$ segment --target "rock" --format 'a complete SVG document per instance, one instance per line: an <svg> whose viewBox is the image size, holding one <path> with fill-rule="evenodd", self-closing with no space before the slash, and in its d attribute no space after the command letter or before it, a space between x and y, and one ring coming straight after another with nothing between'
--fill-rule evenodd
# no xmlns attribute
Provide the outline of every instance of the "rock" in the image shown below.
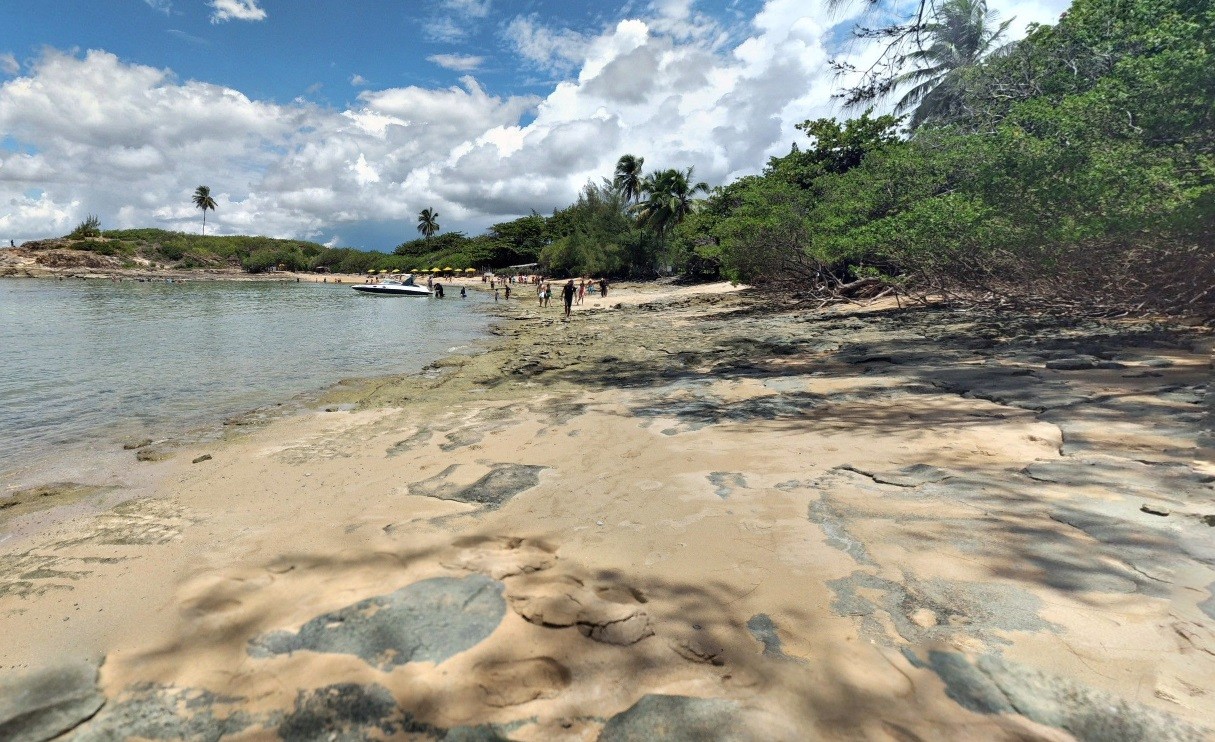
<svg viewBox="0 0 1215 742"><path fill-rule="evenodd" d="M21 676L0 680L0 739L12 742L42 742L56 737L76 727L93 716L105 704L105 698L96 687L97 668L87 663L76 663L42 670Z"/></svg>
<svg viewBox="0 0 1215 742"><path fill-rule="evenodd" d="M539 484L539 473L547 467L516 464L496 464L491 471L470 485L463 487L444 481L455 467L451 467L435 477L409 485L409 494L482 505L491 510L496 509L518 494Z"/></svg>
<svg viewBox="0 0 1215 742"><path fill-rule="evenodd" d="M415 583L390 594L367 599L342 609L313 618L302 626L298 632L276 631L250 641L249 654L255 658L304 651L352 654L385 671L413 661L441 662L478 644L495 630L505 614L502 583L480 574L474 574L462 579L436 578Z"/></svg>
<svg viewBox="0 0 1215 742"><path fill-rule="evenodd" d="M1047 361L1045 367L1051 370L1064 370L1064 371L1093 369L1098 367L1098 359L1088 356L1077 356L1056 359Z"/></svg>
<svg viewBox="0 0 1215 742"><path fill-rule="evenodd" d="M508 596L512 609L529 623L551 628L577 627L584 636L599 642L624 646L633 644L654 634L648 615L641 607L645 599L636 591L623 587L589 587L580 579L566 575L553 577L534 578L522 583L512 583L511 592Z"/></svg>
<svg viewBox="0 0 1215 742"><path fill-rule="evenodd" d="M488 662L477 665L474 671L486 705L500 708L524 704L537 699L554 698L571 683L571 673L566 667L550 657L537 657L528 659Z"/></svg>
<svg viewBox="0 0 1215 742"><path fill-rule="evenodd" d="M724 699L711 699L666 695L646 695L633 706L609 719L598 738L599 742L648 742L655 739L665 742L747 742L766 738L759 733L751 733L740 719L741 706L736 701Z"/></svg>
<svg viewBox="0 0 1215 742"><path fill-rule="evenodd" d="M124 450L134 450L146 447L153 444L153 440L149 438L143 439L135 439L124 442L123 447Z"/></svg>
<svg viewBox="0 0 1215 742"><path fill-rule="evenodd" d="M1140 506L1140 511L1146 513L1154 515L1166 517L1170 515L1170 511L1157 506L1150 505L1145 503Z"/></svg>
<svg viewBox="0 0 1215 742"><path fill-rule="evenodd" d="M872 478L875 482L902 487L914 488L925 484L938 482L951 478L953 474L943 469L926 464L919 463L894 470L883 471L851 465L844 465L838 468L854 472Z"/></svg>
<svg viewBox="0 0 1215 742"><path fill-rule="evenodd" d="M192 460L192 463L195 464L201 463L207 461L212 460L212 456L209 454L204 454L197 457Z"/></svg>
<svg viewBox="0 0 1215 742"><path fill-rule="evenodd" d="M934 650L929 652L928 666L945 681L947 694L961 705L973 711L990 714L1018 713L1035 722L1067 731L1082 742L1136 742L1143 739L1161 742L1197 742L1208 738L1209 732L1170 715L1085 686L1066 678L1049 675L992 655L983 655L973 663L961 654ZM909 655L913 664L923 667L924 663Z"/></svg>

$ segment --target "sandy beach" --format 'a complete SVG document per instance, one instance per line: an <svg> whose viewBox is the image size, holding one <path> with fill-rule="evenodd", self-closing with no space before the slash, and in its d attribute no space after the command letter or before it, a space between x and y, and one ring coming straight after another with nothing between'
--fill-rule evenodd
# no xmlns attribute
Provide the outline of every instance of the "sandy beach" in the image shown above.
<svg viewBox="0 0 1215 742"><path fill-rule="evenodd" d="M0 738L112 739L783 740L1209 740L1215 727L1215 476L1210 329L1143 321L1066 320L981 309L848 304L820 309L778 305L725 284L692 287L616 285L562 321L559 298L543 310L529 285L493 309L501 316L482 353L443 359L422 374L340 384L305 413L234 431L226 440L165 450L99 481L53 483L0 501Z"/></svg>

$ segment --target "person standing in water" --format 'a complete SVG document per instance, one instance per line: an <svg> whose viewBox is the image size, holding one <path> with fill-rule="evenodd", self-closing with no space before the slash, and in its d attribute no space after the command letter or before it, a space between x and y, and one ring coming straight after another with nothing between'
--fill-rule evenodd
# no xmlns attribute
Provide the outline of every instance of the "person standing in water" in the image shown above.
<svg viewBox="0 0 1215 742"><path fill-rule="evenodd" d="M571 315L571 310L576 289L575 288L573 279L569 279L562 291L564 304L565 316L568 319Z"/></svg>

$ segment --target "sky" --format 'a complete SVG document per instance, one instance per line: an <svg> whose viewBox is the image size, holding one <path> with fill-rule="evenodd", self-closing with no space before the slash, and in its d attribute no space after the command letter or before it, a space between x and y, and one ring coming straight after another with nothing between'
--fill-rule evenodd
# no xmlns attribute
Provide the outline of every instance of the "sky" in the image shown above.
<svg viewBox="0 0 1215 742"><path fill-rule="evenodd" d="M427 207L439 212L442 230L479 234L491 224L567 206L588 181L610 176L620 154L643 156L647 169L695 167L695 177L716 186L761 170L768 158L807 141L793 126L809 118L850 116L831 95L842 85L827 66L830 58L865 62L877 48L848 39L863 5L829 13L823 0L634 0L618 4L575 0L3 0L0 7L0 239L18 241L64 235L91 214L99 216L103 229L147 227L200 232L202 215L189 200L197 185L207 185L219 206L207 219L208 234L258 234L385 251L416 236L416 213ZM1019 38L1030 23L1054 23L1069 0L988 0L1002 18L1014 18L1009 38ZM913 0L885 0L896 11Z"/></svg>

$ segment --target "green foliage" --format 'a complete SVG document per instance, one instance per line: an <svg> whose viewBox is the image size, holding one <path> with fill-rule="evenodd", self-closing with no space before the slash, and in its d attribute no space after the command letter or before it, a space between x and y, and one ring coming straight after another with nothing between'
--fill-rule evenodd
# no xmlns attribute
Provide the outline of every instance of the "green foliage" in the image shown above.
<svg viewBox="0 0 1215 742"><path fill-rule="evenodd" d="M101 237L100 218L95 215L90 215L85 219L67 236L71 239L81 239L97 237Z"/></svg>
<svg viewBox="0 0 1215 742"><path fill-rule="evenodd" d="M1215 313L1215 256L1211 235L1215 233L1215 65L1212 55L1215 6L1208 0L1078 0L1057 26L1036 28L1018 44L949 76L949 95L910 139L899 139L893 117L809 121L799 127L814 139L811 147L770 161L764 174L716 190L703 211L675 233L686 266L716 262L727 275L776 287L817 275L821 286L831 287L854 278L880 276L911 292L1047 298L1131 307Z"/></svg>

